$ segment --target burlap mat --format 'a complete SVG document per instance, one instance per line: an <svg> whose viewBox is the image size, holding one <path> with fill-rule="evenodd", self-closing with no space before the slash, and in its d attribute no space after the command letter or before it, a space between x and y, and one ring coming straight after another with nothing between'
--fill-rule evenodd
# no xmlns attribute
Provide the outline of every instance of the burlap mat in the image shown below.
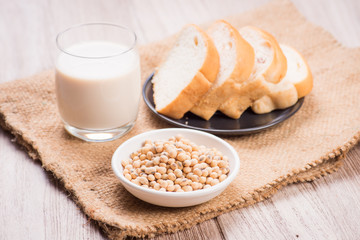
<svg viewBox="0 0 360 240"><path fill-rule="evenodd" d="M289 1L276 1L251 12L227 19L237 27L249 24L263 28L274 34L280 42L293 46L303 53L308 61L314 76L314 88L311 94L305 98L304 106L290 119L277 126L263 132L253 135L223 138L237 149L241 162L240 174L224 193L212 200L199 206L184 208L169 208L157 207L138 200L125 190L112 172L110 164L112 153L123 141L137 134L153 129L171 127L152 114L142 101L137 123L132 131L123 138L109 143L86 143L68 135L64 130L57 112L54 91L54 78L52 70L38 75L0 85L0 124L14 135L18 143L24 146L31 157L42 162L43 167L54 174L72 194L74 200L91 219L97 220L110 238L115 239L126 236L153 236L157 234L173 232L187 228L228 211L250 205L274 194L280 187L294 182L309 181L332 172L341 165L341 160L347 151L358 142L360 135L360 56L360 49L350 49L340 46L330 34L306 21ZM168 48L170 39L148 45L141 48L143 80L151 73Z"/></svg>

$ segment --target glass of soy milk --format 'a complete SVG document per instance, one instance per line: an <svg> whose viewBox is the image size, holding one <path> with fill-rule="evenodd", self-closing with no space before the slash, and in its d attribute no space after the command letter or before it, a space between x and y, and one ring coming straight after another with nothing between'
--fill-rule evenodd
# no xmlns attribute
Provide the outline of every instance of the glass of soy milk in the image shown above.
<svg viewBox="0 0 360 240"><path fill-rule="evenodd" d="M140 97L140 68L139 57L136 46L137 40L135 33L127 28L122 26L106 23L89 23L71 27L59 33L56 39L59 54L56 61L56 93L59 112L66 130L71 134L86 141L101 142L113 140L120 137L130 130L136 121Z"/></svg>

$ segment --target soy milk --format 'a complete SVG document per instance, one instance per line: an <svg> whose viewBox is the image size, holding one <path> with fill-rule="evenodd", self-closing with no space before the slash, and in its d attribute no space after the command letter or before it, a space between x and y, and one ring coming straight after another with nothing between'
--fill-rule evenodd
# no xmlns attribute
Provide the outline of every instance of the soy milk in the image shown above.
<svg viewBox="0 0 360 240"><path fill-rule="evenodd" d="M56 69L56 87L58 106L63 121L74 127L82 129L112 129L121 127L132 123L136 120L140 96L140 71L139 58L137 52L133 50L129 52L127 47L117 44L109 42L101 42L91 41L73 45L60 54L57 60Z"/></svg>

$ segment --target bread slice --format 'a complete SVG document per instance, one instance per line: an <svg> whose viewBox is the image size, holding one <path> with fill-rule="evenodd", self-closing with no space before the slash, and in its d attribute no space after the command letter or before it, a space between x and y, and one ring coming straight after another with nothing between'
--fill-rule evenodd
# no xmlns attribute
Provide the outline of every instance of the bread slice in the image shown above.
<svg viewBox="0 0 360 240"><path fill-rule="evenodd" d="M276 39L269 33L261 29L251 26L247 26L240 29L239 31L243 38L252 45L255 51L255 62L253 70L248 80L240 84L234 89L233 94L227 101L220 105L219 110L229 117L236 119L240 118L241 114L257 100L266 95L270 92L267 82L276 83L280 81L280 80L286 73L287 66L286 59Z"/></svg>
<svg viewBox="0 0 360 240"><path fill-rule="evenodd" d="M313 77L309 66L302 54L292 47L282 44L281 43L281 48L282 48L287 58L289 59L290 63L289 67L293 69L296 69L296 71L291 71L288 76L289 82L293 84L294 84L298 94L298 98L301 98L310 93L313 87Z"/></svg>
<svg viewBox="0 0 360 240"><path fill-rule="evenodd" d="M184 27L178 36L175 45L170 51L166 59L157 70L152 81L153 85L155 108L158 112L167 116L177 119L182 118L185 113L191 109L194 105L209 89L215 80L219 70L219 56L214 44L208 35L196 25L191 24Z"/></svg>
<svg viewBox="0 0 360 240"><path fill-rule="evenodd" d="M214 114L222 103L227 99L234 88L236 83L241 83L248 79L252 71L254 64L254 51L250 44L244 40L236 29L230 24L223 20L221 20L214 23L207 32L214 42L220 57L220 69L216 79L209 90L195 105L190 111L208 121Z"/></svg>
<svg viewBox="0 0 360 240"><path fill-rule="evenodd" d="M280 46L287 59L287 72L285 76L279 83L275 84L270 84L270 94L267 95L258 100L253 104L252 109L255 113L261 114L270 112L276 109L283 109L291 106L295 104L298 100L300 98L308 94L312 90L313 84L313 80L311 71L306 61L299 52L295 49L289 46L281 44Z"/></svg>

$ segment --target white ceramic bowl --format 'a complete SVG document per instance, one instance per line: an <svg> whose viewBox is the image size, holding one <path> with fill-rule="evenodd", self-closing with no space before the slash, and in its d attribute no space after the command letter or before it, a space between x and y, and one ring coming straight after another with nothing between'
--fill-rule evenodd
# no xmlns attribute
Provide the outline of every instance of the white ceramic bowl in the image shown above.
<svg viewBox="0 0 360 240"><path fill-rule="evenodd" d="M215 197L225 190L228 185L235 179L240 167L240 161L237 153L232 146L220 138L208 133L200 131L182 128L169 128L150 131L140 134L129 139L119 146L113 155L112 160L112 169L123 185L128 191L136 197L142 200L156 205L168 207L184 207L196 205L207 201ZM198 190L190 192L163 192L152 189L146 189L135 184L126 179L123 175L123 168L120 162L124 159L129 159L131 153L141 148L146 139L155 140L168 140L168 138L175 136L179 134L198 145L204 145L207 147L214 147L220 151L224 155L228 157L230 171L226 179L218 184L207 189Z"/></svg>

